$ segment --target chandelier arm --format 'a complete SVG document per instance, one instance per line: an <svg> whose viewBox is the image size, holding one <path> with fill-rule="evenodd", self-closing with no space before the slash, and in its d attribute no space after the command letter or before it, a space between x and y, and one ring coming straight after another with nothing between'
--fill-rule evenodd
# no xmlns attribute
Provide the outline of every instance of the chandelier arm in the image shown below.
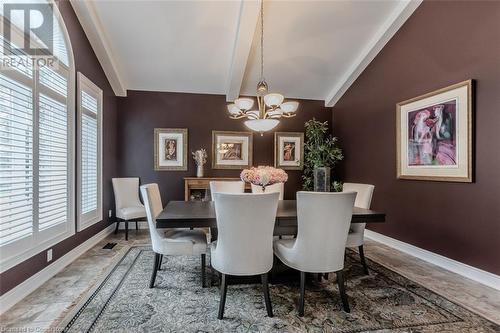
<svg viewBox="0 0 500 333"><path fill-rule="evenodd" d="M247 118L249 117L245 114L242 114L238 115L230 115L230 119L236 120L240 119Z"/></svg>
<svg viewBox="0 0 500 333"><path fill-rule="evenodd" d="M296 116L296 114L294 113L284 113L283 112L282 117L287 118L292 118Z"/></svg>

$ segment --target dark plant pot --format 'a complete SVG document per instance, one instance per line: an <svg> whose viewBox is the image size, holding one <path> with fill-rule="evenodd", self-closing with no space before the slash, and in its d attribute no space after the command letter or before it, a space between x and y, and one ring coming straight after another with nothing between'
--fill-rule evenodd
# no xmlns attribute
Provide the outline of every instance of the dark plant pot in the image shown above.
<svg viewBox="0 0 500 333"><path fill-rule="evenodd" d="M330 177L331 169L328 167L319 167L314 169L314 191L317 192L330 192Z"/></svg>

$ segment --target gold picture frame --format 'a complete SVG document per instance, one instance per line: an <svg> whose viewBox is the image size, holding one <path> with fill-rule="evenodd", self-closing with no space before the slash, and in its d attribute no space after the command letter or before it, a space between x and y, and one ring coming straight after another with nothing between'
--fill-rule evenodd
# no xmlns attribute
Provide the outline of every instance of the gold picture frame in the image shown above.
<svg viewBox="0 0 500 333"><path fill-rule="evenodd" d="M464 81L396 104L396 166L398 179L439 181L454 182L473 182L473 175L473 80Z"/></svg>
<svg viewBox="0 0 500 333"><path fill-rule="evenodd" d="M188 167L187 163L188 147L188 128L154 128L154 171L187 171Z"/></svg>
<svg viewBox="0 0 500 333"><path fill-rule="evenodd" d="M304 165L304 133L300 132L274 132L274 167L289 170L302 170ZM286 147L290 147L290 149L286 149Z"/></svg>
<svg viewBox="0 0 500 333"><path fill-rule="evenodd" d="M253 132L219 131L213 130L212 133L212 169L243 169L251 167L253 162Z"/></svg>

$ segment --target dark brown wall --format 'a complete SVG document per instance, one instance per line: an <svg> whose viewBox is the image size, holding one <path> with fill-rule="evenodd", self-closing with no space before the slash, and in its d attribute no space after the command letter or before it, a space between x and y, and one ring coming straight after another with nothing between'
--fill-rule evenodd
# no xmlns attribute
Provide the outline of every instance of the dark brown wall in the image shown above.
<svg viewBox="0 0 500 333"><path fill-rule="evenodd" d="M240 131L247 131L242 120L232 120L227 117L225 96L219 95L129 91L127 98L118 98L119 120L119 128L118 137L120 176L139 176L142 183L157 182L160 186L162 197L164 203L170 200L184 200L183 177L196 176L196 167L194 161L188 155L188 171L154 171L153 151L154 137L153 132L155 128L188 128L189 152L204 147L209 155L209 160L205 167L206 176L221 177L239 177L240 170L211 170L211 136L212 130ZM331 119L331 108L324 108L324 101L301 100L296 118L282 120L276 131L291 131L304 132L304 122L314 117L323 121ZM274 161L273 149L274 145L274 133L265 133L263 137L254 133L253 140L253 165L272 165ZM301 172L288 170L289 180L285 186L285 197L292 198L301 186Z"/></svg>
<svg viewBox="0 0 500 333"><path fill-rule="evenodd" d="M490 272L500 274L500 154L500 146L498 136L500 132L500 1L481 2L477 1L425 1L421 5L333 108L334 132L343 142L346 158L342 166L342 173L346 181L356 181L376 184L373 207L387 212L387 224L369 226L372 230ZM475 137L475 182L471 184L440 182L396 180L395 119L396 103L470 78L476 80Z"/></svg>
<svg viewBox="0 0 500 333"><path fill-rule="evenodd" d="M107 210L114 208L114 201L111 184L111 178L117 175L116 150L117 100L76 16L68 1L59 1L59 7L70 37L74 55L76 70L81 72L102 89L104 98L103 105L103 215L104 220L80 232L53 246L53 262L109 225ZM6 271L0 275L0 294L3 294L47 266L46 257L46 250L38 254L18 265Z"/></svg>

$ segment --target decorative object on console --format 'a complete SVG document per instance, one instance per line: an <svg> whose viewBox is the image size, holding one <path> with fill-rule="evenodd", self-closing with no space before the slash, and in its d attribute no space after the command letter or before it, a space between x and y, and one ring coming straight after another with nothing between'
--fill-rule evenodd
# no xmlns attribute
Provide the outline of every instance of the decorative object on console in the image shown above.
<svg viewBox="0 0 500 333"><path fill-rule="evenodd" d="M260 39L260 58L261 62L260 73L260 79L257 85L257 90L256 94L258 110L251 110L254 104L254 100L248 97L236 99L232 104L226 105L231 119L237 119L246 118L245 125L252 130L261 133L269 131L277 126L281 117L287 118L294 117L299 104L295 101L284 102L284 96L277 93L269 93L268 90L269 87L264 77L264 59L263 54L264 50L263 27L263 0L261 0L260 19L261 38Z"/></svg>
<svg viewBox="0 0 500 333"><path fill-rule="evenodd" d="M304 156L304 134L300 132L275 132L274 139L274 166L278 168L293 170L300 170L303 168Z"/></svg>
<svg viewBox="0 0 500 333"><path fill-rule="evenodd" d="M402 179L462 182L472 182L472 80L467 80L397 104L396 126L397 136L397 178Z"/></svg>
<svg viewBox="0 0 500 333"><path fill-rule="evenodd" d="M195 160L197 167L197 177L201 178L202 177L204 176L204 165L207 161L207 155L206 150L202 148L193 152L192 153L193 159Z"/></svg>
<svg viewBox="0 0 500 333"><path fill-rule="evenodd" d="M305 123L306 132L305 133L306 141L304 147L304 160L303 185L303 189L309 191L330 191L330 169L343 159L342 149L338 147L337 138L327 134L328 130L328 121L322 122L318 121L313 118ZM341 184L333 181L333 191L341 191Z"/></svg>
<svg viewBox="0 0 500 333"><path fill-rule="evenodd" d="M241 169L250 167L252 165L253 145L253 136L251 132L239 132L217 131L212 131L212 169Z"/></svg>
<svg viewBox="0 0 500 333"><path fill-rule="evenodd" d="M263 191L265 191L265 187L271 185L278 183L285 183L288 179L288 175L284 170L275 168L270 166L261 166L257 167L253 167L249 169L245 169L241 172L240 177L245 182L260 186L262 187Z"/></svg>
<svg viewBox="0 0 500 333"><path fill-rule="evenodd" d="M155 171L187 171L188 132L188 129L162 128L154 128L154 167Z"/></svg>

